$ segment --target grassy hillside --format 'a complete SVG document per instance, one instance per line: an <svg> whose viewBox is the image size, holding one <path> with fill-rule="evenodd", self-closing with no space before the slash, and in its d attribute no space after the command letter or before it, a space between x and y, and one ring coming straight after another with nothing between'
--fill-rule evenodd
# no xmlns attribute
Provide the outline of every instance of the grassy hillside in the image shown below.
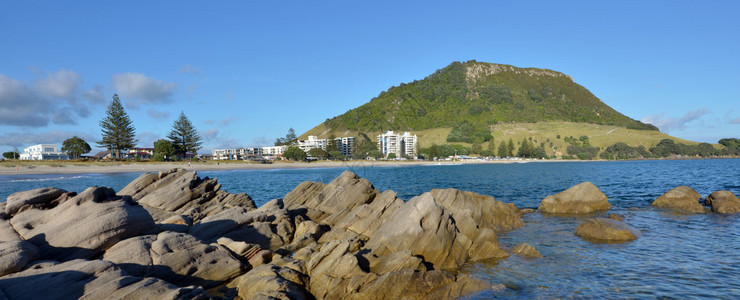
<svg viewBox="0 0 740 300"><path fill-rule="evenodd" d="M380 132L384 130L413 131L452 127L462 122L468 122L478 129L505 122L530 123L546 121L562 121L608 125L645 130L658 130L654 126L631 119L612 109L583 87L577 84L567 75L550 70L530 68L518 68L511 66L470 61L464 63L456 62L423 79L391 88L369 102L344 114L330 119L310 131L312 134L323 133L328 130L338 137L345 132Z"/></svg>
<svg viewBox="0 0 740 300"><path fill-rule="evenodd" d="M569 143L565 142L563 138L572 136L577 139L583 136L588 136L590 144L603 150L618 142L624 142L631 146L636 147L641 145L648 149L655 146L663 139L671 139L678 143L689 145L695 145L699 143L691 141L673 137L658 131L629 129L620 126L556 121L527 123L509 123L492 125L491 128L496 146L502 141L508 142L511 138L516 146L524 139L532 138L531 142L538 146L543 142L548 155L562 156ZM446 144L457 144L471 147L470 143L450 143L445 140L452 129L452 127L410 131L418 136L420 147L425 148L435 144L439 145ZM325 139L331 132L338 136L356 136L358 131L346 130L339 132L332 132L322 124L309 131L304 135L316 135ZM381 131L365 132L368 136L374 139ZM488 143L482 143L484 149L488 147Z"/></svg>

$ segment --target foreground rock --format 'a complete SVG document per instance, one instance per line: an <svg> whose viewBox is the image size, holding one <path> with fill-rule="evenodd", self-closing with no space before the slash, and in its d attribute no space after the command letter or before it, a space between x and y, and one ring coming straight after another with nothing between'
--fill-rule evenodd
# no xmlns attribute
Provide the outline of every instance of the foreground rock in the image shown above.
<svg viewBox="0 0 740 300"><path fill-rule="evenodd" d="M249 210L257 208L252 199L246 194L234 194L219 190L221 186L216 179L202 178L197 176L196 172L190 172L183 169L174 169L166 172L144 174L123 188L118 194L131 196L134 200L143 205L151 214L156 221L163 221L175 215L183 215L196 222L204 218L234 207L241 207Z"/></svg>
<svg viewBox="0 0 740 300"><path fill-rule="evenodd" d="M706 212L705 208L700 203L701 195L691 188L687 186L679 186L670 190L659 197L650 205L652 206L687 213L702 213Z"/></svg>
<svg viewBox="0 0 740 300"><path fill-rule="evenodd" d="M118 197L111 188L91 187L51 209L39 208L30 208L18 213L10 219L10 224L18 233L20 237L39 248L39 258L63 261L79 258L93 258L123 239L149 233L154 230L154 223L148 212L127 197Z"/></svg>
<svg viewBox="0 0 740 300"><path fill-rule="evenodd" d="M538 251L532 246L527 243L523 243L518 245L512 249L512 252L523 257L528 258L538 258L542 257L542 256L539 251Z"/></svg>
<svg viewBox="0 0 740 300"><path fill-rule="evenodd" d="M740 200L735 194L730 191L716 191L712 193L706 198L705 203L711 207L712 212L725 214L730 213L735 213L740 212Z"/></svg>
<svg viewBox="0 0 740 300"><path fill-rule="evenodd" d="M575 231L576 235L588 241L601 242L619 242L635 240L641 235L638 230L620 221L608 218L595 218L586 221L578 226Z"/></svg>
<svg viewBox="0 0 740 300"><path fill-rule="evenodd" d="M152 278L145 278L130 276L124 272L113 263L101 260L73 260L65 263L40 263L23 271L0 277L0 298L7 299L77 299L81 298L94 299L208 299L208 296L203 289L195 287L181 288L161 280Z"/></svg>
<svg viewBox="0 0 740 300"><path fill-rule="evenodd" d="M607 196L602 192L593 184L589 182L582 182L560 193L553 195L549 195L542 200L538 208L539 212L558 214L579 214L590 213L598 211L605 211L610 209L611 205L607 200Z"/></svg>
<svg viewBox="0 0 740 300"><path fill-rule="evenodd" d="M215 179L200 178L193 172L176 169L168 172L141 175L116 195L110 188L91 187L78 195L60 190L46 189L16 194L12 203L3 205L0 226L0 291L0 298L200 298L208 296L249 299L448 299L491 288L488 282L455 273L467 262L508 256L498 244L497 233L523 226L520 210L513 205L497 201L492 197L453 189L433 190L405 202L393 191L379 192L372 184L347 170L329 184L304 182L281 199L273 199L257 209L247 194L231 194L222 190Z"/></svg>

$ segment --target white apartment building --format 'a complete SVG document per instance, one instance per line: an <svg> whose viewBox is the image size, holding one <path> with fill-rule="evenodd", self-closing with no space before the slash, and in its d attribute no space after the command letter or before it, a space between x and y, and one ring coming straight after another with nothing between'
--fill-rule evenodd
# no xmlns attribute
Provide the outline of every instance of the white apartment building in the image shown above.
<svg viewBox="0 0 740 300"><path fill-rule="evenodd" d="M314 148L318 148L324 150L326 150L327 144L327 140L325 139L318 139L317 136L308 136L308 140L298 140L297 143L298 147L302 150L307 153L312 149Z"/></svg>
<svg viewBox="0 0 740 300"><path fill-rule="evenodd" d="M243 148L221 149L213 149L213 160L238 160L259 159L263 158L265 152L264 149L268 147L255 147L253 148Z"/></svg>
<svg viewBox="0 0 740 300"><path fill-rule="evenodd" d="M387 131L387 132L378 136L378 150L386 157L393 152L398 159L404 155L413 157L417 156L417 135L412 135L408 132L404 132L401 134L395 133L392 131Z"/></svg>
<svg viewBox="0 0 740 300"><path fill-rule="evenodd" d="M24 149L24 153L20 153L20 160L68 160L69 156L65 153L58 151L57 145L53 144L37 144Z"/></svg>
<svg viewBox="0 0 740 300"><path fill-rule="evenodd" d="M267 156L282 157L282 155L287 148L287 146L271 146L267 147L261 147L263 156Z"/></svg>

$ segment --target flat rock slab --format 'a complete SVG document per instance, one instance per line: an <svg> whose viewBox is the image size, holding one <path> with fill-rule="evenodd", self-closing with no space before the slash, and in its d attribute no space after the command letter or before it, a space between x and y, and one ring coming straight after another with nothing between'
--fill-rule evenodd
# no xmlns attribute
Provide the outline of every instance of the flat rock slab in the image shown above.
<svg viewBox="0 0 740 300"><path fill-rule="evenodd" d="M620 221L607 218L594 218L587 221L578 226L575 232L576 235L588 241L601 242L609 243L610 242L621 242L634 240L641 236L640 231Z"/></svg>

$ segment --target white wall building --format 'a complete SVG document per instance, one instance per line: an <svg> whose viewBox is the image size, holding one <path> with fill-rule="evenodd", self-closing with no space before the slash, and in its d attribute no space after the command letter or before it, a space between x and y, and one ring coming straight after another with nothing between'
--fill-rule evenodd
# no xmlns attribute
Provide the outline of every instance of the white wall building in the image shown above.
<svg viewBox="0 0 740 300"><path fill-rule="evenodd" d="M327 143L327 139L318 139L317 136L308 136L308 140L298 140L297 143L298 147L302 150L307 153L312 149L314 148L318 148L324 150L326 150Z"/></svg>
<svg viewBox="0 0 740 300"><path fill-rule="evenodd" d="M347 157L351 157L352 155L352 150L354 146L354 137L342 137L340 138L335 138L335 142L339 150L343 155Z"/></svg>
<svg viewBox="0 0 740 300"><path fill-rule="evenodd" d="M395 133L392 131L387 131L387 132L378 136L378 150L387 158L389 154L394 153L397 159L405 155L416 158L417 154L417 135L412 135L408 132L404 132L401 134Z"/></svg>
<svg viewBox="0 0 740 300"><path fill-rule="evenodd" d="M20 153L20 160L68 160L69 156L65 153L58 151L57 145L53 144L37 144L24 149L24 153Z"/></svg>

